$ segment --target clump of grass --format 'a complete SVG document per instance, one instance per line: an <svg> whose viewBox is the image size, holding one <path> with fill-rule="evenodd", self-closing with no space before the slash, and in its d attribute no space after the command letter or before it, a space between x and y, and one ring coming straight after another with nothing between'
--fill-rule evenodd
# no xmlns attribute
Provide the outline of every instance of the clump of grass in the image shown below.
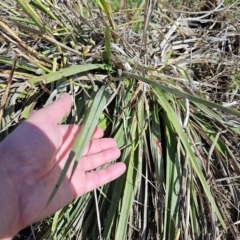
<svg viewBox="0 0 240 240"><path fill-rule="evenodd" d="M238 146L240 113L232 102L239 101L238 87L231 76L238 76L239 44L237 38L239 23L237 3L227 7L219 5L213 6L211 10L202 12L179 11L167 3L158 1L148 4L140 3L134 9L128 8L120 12L114 11L108 1L100 0L94 5L85 1L71 2L65 4L48 1L29 1L1 1L0 40L0 82L2 98L9 87L2 115L1 140L20 122L28 117L32 110L39 108L50 102L63 91L71 92L75 100L75 110L65 121L69 123L80 123L93 114L98 125L106 130L106 134L114 137L122 151L119 161L126 162L127 172L116 181L100 188L94 194L89 193L74 201L70 205L56 213L46 227L37 235L37 239L55 238L104 239L201 239L206 238L217 239L235 239L239 236L238 223L238 203L239 187L238 176L240 172ZM105 88L108 96L96 113L90 105L97 102L96 96ZM13 72L12 82L7 81L11 67ZM19 57L13 69L15 55ZM82 133L81 138L87 140L86 133ZM231 19L231 25L224 19Z"/></svg>

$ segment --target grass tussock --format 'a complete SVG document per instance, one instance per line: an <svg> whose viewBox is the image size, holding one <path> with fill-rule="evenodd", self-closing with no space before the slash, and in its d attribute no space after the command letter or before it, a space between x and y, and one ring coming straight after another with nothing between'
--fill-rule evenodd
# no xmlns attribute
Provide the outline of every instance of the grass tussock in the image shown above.
<svg viewBox="0 0 240 240"><path fill-rule="evenodd" d="M73 110L64 121L70 123L87 122L92 128L97 125L106 130L106 135L114 137L122 151L119 161L126 162L127 168L125 175L113 182L76 200L50 218L36 224L31 228L33 233L24 232L15 238L60 239L230 239L239 239L239 177L240 173L239 156L239 136L240 132L239 91L240 82L239 61L240 42L239 37L239 2L226 5L219 1L196 2L185 1L183 5L176 7L177 2L149 1L129 4L119 11L117 5L104 0L94 1L40 1L2 0L0 5L0 90L2 107L0 111L1 130L0 135L2 139L34 110L51 102L64 91L70 92L75 102ZM88 138L86 130L80 137L86 142ZM89 115L100 120L90 122ZM94 104L98 104L97 112Z"/></svg>

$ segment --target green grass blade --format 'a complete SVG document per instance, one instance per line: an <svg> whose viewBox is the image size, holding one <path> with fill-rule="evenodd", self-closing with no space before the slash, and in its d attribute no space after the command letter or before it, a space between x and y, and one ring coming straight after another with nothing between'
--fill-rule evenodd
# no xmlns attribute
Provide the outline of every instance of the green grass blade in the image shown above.
<svg viewBox="0 0 240 240"><path fill-rule="evenodd" d="M105 91L105 87L103 85L98 91L95 96L94 99L89 101L88 107L86 111L86 115L84 116L83 123L81 129L74 142L73 145L72 149L65 165L58 180L54 189L51 194L47 204L52 200L56 193L60 185L63 181L65 177L70 165L75 158L75 160L74 165L71 174L71 178L79 162L80 161L84 151L91 138L94 131L94 130L98 124L99 117L102 112L103 109L106 104L109 97L109 92Z"/></svg>
<svg viewBox="0 0 240 240"><path fill-rule="evenodd" d="M61 210L58 211L54 214L53 221L51 228L51 231L54 233L56 230L58 224L59 216L61 212Z"/></svg>
<svg viewBox="0 0 240 240"><path fill-rule="evenodd" d="M35 25L35 24L32 20L23 18L21 17L11 16L10 15L9 20L11 20L17 24L20 23L25 23L33 25Z"/></svg>
<svg viewBox="0 0 240 240"><path fill-rule="evenodd" d="M78 65L63 69L59 70L59 71L47 74L42 76L36 77L33 78L29 80L30 84L31 84L34 86L35 86L41 83L47 84L61 79L63 77L68 77L73 75L91 70L98 69L100 68L104 70L106 65L102 64L90 64L88 65Z"/></svg>
<svg viewBox="0 0 240 240"><path fill-rule="evenodd" d="M154 92L159 102L164 109L168 115L168 117L171 121L171 122L175 129L186 151L188 156L191 163L192 168L194 169L201 183L205 193L208 199L212 206L212 207L216 214L220 222L224 229L226 229L226 225L221 215L212 195L208 185L205 179L197 160L192 150L186 135L178 119L178 117L176 113L172 108L168 101L166 99L163 94L158 88L153 88Z"/></svg>
<svg viewBox="0 0 240 240"><path fill-rule="evenodd" d="M190 187L190 191L191 207L190 216L192 228L192 232L195 233L198 238L200 231L199 222L198 216L200 216L198 203L197 198L196 192L193 181L193 176L191 176L189 187Z"/></svg>
<svg viewBox="0 0 240 240"><path fill-rule="evenodd" d="M38 68L34 66L32 66L29 64L18 61L16 64L16 68L18 68L33 72L35 73ZM0 63L8 64L8 65L12 66L14 61L15 60L13 60L6 58L0 57Z"/></svg>
<svg viewBox="0 0 240 240"><path fill-rule="evenodd" d="M199 103L203 105L223 111L236 116L240 117L240 112L223 106L206 100L199 97L195 96L179 91L180 90L170 88L163 85L156 81L143 77L139 75L134 74L127 72L123 72L123 76L134 78L149 84L154 87L156 87L166 92L177 95L178 96L183 98L187 98L189 100L193 102Z"/></svg>
<svg viewBox="0 0 240 240"><path fill-rule="evenodd" d="M0 2L0 6L9 11L18 16L21 14L19 12L14 10L12 6L7 5L7 4L2 2L1 0Z"/></svg>
<svg viewBox="0 0 240 240"><path fill-rule="evenodd" d="M106 89L103 85L98 91L92 102L90 102L90 106L87 110L86 115L84 118L81 129L73 145L72 151L76 152L76 160L75 160L71 175L72 176L80 160L87 145L90 140L95 129L98 124L99 120L99 118L110 96L109 92L105 90Z"/></svg>
<svg viewBox="0 0 240 240"><path fill-rule="evenodd" d="M46 32L46 30L50 31L50 29L44 25L41 19L38 15L29 4L29 1L25 0L16 0L16 1L21 7L24 11L35 23L40 29L41 31Z"/></svg>
<svg viewBox="0 0 240 240"><path fill-rule="evenodd" d="M111 62L111 32L109 26L106 26L105 29L105 51L103 53L103 57L107 65L108 63L108 66Z"/></svg>
<svg viewBox="0 0 240 240"><path fill-rule="evenodd" d="M123 192L120 216L118 220L117 228L115 234L115 239L124 239L127 231L128 221L131 222L133 218L133 203L137 190L139 190L139 186L142 173L142 166L143 144L143 134L145 127L145 122L146 120L144 115L145 111L144 106L142 101L139 101L136 107L136 111L133 111L131 120L128 126L130 136L129 137L130 150L125 162L126 162L127 166L126 180Z"/></svg>
<svg viewBox="0 0 240 240"><path fill-rule="evenodd" d="M121 202L121 199L124 186L126 178L126 173L123 175L113 183L113 189L112 193L110 197L111 199L111 203L107 210L106 219L104 223L103 235L103 239L109 239L112 237L110 237L113 231L112 229L114 225L116 219L118 215L118 209L119 207L117 203ZM121 154L121 159L119 160L126 163L129 157L128 157L130 153L131 147L131 139L127 138L125 132L129 131L127 126L129 126L130 116L131 111L129 109L125 109L125 113L120 122L118 118L119 117L115 117L114 122L116 122L115 124L116 132L114 136L115 141L116 140L118 148L124 147ZM116 104L114 108L114 116L118 116L122 113L122 109L120 108L119 104ZM125 90L125 94L128 95L127 93L129 92L129 88L132 88L133 84L132 85L124 88ZM126 105L127 105L128 101L128 97L127 96L123 98ZM117 189L117 191L114 190ZM118 95L117 98L118 100ZM117 100L116 103L118 102Z"/></svg>
<svg viewBox="0 0 240 240"><path fill-rule="evenodd" d="M111 26L114 31L115 27L114 21L112 17L112 12L111 7L109 2L105 0L97 0L97 3L99 7L103 10L106 15Z"/></svg>
<svg viewBox="0 0 240 240"><path fill-rule="evenodd" d="M35 1L31 1L31 4L37 8L41 11L42 11L43 14L47 15L52 19L59 23L60 23L58 19L53 13L50 8L45 6L40 0L33 0Z"/></svg>
<svg viewBox="0 0 240 240"><path fill-rule="evenodd" d="M120 215L114 239L125 239L127 226L128 224L128 219L132 210L132 206L135 194L137 189L138 183L138 177L139 171L135 170L140 168L139 167L139 158L138 151L140 150L141 146L140 142L142 142L136 134L138 126L136 112L133 112L132 121L131 125L128 126L131 127L130 134L130 138L132 143L129 154L127 157L126 161L127 167L126 180L124 188L122 202Z"/></svg>
<svg viewBox="0 0 240 240"><path fill-rule="evenodd" d="M161 127L161 123L159 117L159 111L158 106L156 101L153 105L154 110L153 111L152 117L151 136L151 140L150 138L151 144L151 150L153 157L153 158L155 165L156 176L158 183L163 183L164 179L165 179L164 172L164 166L162 152L162 139L160 127Z"/></svg>
<svg viewBox="0 0 240 240"><path fill-rule="evenodd" d="M179 200L180 202L179 191L180 172L181 167L179 165L179 155L177 150L177 146L176 135L173 128L169 117L165 115L164 121L165 129L166 137L165 135L166 143L166 195L165 210L164 233L164 239L170 239L168 240L174 239L177 229L179 222Z"/></svg>

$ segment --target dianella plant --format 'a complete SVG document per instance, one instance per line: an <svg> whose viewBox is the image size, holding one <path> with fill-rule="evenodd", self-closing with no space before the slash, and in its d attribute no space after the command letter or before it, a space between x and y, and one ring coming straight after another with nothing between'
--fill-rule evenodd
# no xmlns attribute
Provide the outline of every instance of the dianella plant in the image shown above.
<svg viewBox="0 0 240 240"><path fill-rule="evenodd" d="M56 185L60 185L71 164L73 174L96 125L105 130L105 136L114 137L121 151L121 156L117 161L125 162L127 169L123 176L113 182L84 195L48 218L35 224L28 230L19 234L25 239L162 239L166 240L191 239L239 239L239 176L240 172L239 157L240 114L239 109L239 91L240 83L239 62L240 44L239 39L240 15L239 2L232 3L219 1L184 1L180 2L152 0L148 1L121 1L121 7L118 1L96 0L98 1L2 0L0 4L0 71L1 107L0 111L1 139L5 138L18 124L29 116L33 110L51 102L63 92L69 92L73 98L73 109L63 123L81 124L82 128L74 143L72 151ZM49 197L49 203L59 188L55 187Z"/></svg>

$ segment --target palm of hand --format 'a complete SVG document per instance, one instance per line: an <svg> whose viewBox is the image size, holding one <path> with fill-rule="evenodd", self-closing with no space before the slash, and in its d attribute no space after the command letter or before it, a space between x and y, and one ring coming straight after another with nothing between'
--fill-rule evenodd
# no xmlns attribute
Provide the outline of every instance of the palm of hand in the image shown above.
<svg viewBox="0 0 240 240"><path fill-rule="evenodd" d="M44 208L49 197L65 164L72 146L75 137L79 130L79 126L75 125L56 125L67 114L70 109L71 104L69 95L64 94L62 98L45 108L36 112L10 135L3 143L3 151L6 156L5 169L9 179L6 185L16 193L16 200L19 204L18 228L20 229L53 213L70 202L75 198L80 196L87 192L115 179L124 172L125 168L124 163L118 163L104 169L98 171L88 172L119 157L120 152L113 139L99 139L103 134L102 130L96 129L92 139L85 151L84 157L81 160L71 181L69 179L71 167L57 193L49 205ZM8 151L9 146L13 146L12 151Z"/></svg>

